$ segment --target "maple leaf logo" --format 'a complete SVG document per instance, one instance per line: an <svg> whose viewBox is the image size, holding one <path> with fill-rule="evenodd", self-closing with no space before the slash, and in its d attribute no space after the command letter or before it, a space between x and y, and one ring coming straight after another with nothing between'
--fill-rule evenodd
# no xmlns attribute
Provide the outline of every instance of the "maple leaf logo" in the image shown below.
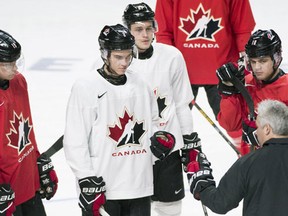
<svg viewBox="0 0 288 216"><path fill-rule="evenodd" d="M121 117L118 118L118 122L112 126L108 126L108 127L109 134L108 135L113 141L117 143L117 147L120 147L126 145L140 145L140 141L145 132L144 127L144 123L142 122L138 122L138 121L134 119L133 115L130 115L128 111L125 108L124 113Z"/></svg>
<svg viewBox="0 0 288 216"><path fill-rule="evenodd" d="M214 17L210 15L211 9L207 10L204 9L201 2L195 12L192 8L190 11L191 13L192 14L187 16L187 18L180 18L180 24L179 29L184 32L187 36L186 40L189 41L197 39L202 39L211 41L215 41L214 35L218 32L224 27L220 25L221 21L221 17L216 19Z"/></svg>
<svg viewBox="0 0 288 216"><path fill-rule="evenodd" d="M29 122L29 118L25 119L24 118L22 113L19 114L21 115L17 115L14 111L13 120L10 121L10 126L11 124L10 132L5 136L7 137L9 141L8 146L10 146L18 150L18 156L25 148L25 147L32 144L29 137L30 137L30 133L32 128L32 126Z"/></svg>

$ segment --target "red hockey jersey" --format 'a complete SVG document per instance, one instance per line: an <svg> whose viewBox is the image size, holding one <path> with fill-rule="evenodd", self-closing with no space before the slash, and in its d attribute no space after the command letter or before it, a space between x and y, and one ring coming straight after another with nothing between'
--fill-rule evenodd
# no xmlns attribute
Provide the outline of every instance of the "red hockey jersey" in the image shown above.
<svg viewBox="0 0 288 216"><path fill-rule="evenodd" d="M156 19L160 30L156 33L156 41L176 46L182 53L185 59L191 84L217 84L218 81L215 70L225 63L230 62L235 62L239 57L239 52L244 51L244 47L250 36L255 26L255 23L249 0L221 0L217 1L213 0L157 0L155 12Z"/></svg>
<svg viewBox="0 0 288 216"><path fill-rule="evenodd" d="M34 196L36 191L40 188L39 176L36 161L39 154L35 139L33 126L30 109L26 80L19 72L10 82L10 87L6 90L0 89L0 183L9 183L15 192L15 205L18 205L26 201Z"/></svg>
<svg viewBox="0 0 288 216"><path fill-rule="evenodd" d="M218 115L218 121L220 125L228 131L233 131L238 130L242 128L242 120L248 125L256 127L254 122L250 122L248 118L249 109L246 103L243 98L240 94L236 94L231 96L222 96L222 99L220 103L220 111ZM246 87L252 98L254 102L254 106L257 114L257 109L258 103L266 99L278 100L288 105L288 73L278 78L276 81L269 84L265 84L261 83L254 78L252 74L250 74L245 77Z"/></svg>

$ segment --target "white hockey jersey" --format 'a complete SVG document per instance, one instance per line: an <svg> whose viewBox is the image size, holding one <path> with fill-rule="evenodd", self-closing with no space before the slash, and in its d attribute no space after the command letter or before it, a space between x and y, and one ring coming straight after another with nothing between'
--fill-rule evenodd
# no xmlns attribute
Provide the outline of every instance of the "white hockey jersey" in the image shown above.
<svg viewBox="0 0 288 216"><path fill-rule="evenodd" d="M157 129L158 115L157 103L148 86L134 73L126 71L127 81L124 85L113 85L103 78L97 71L94 71L86 77L79 79L73 86L67 108L66 125L64 137L64 150L67 161L78 180L79 179L90 176L102 176L106 184L106 192L105 194L107 199L131 199L153 195L153 159L150 147L150 138Z"/></svg>
<svg viewBox="0 0 288 216"><path fill-rule="evenodd" d="M174 150L182 148L183 144L183 139L182 135L193 133L193 120L191 111L187 105L192 101L193 97L185 62L184 58L179 50L172 46L160 43L154 43L153 46L154 49L153 54L149 59L143 59L134 58L129 68L140 76L147 82L157 99L160 121L158 129L172 133L176 139L176 144Z"/></svg>

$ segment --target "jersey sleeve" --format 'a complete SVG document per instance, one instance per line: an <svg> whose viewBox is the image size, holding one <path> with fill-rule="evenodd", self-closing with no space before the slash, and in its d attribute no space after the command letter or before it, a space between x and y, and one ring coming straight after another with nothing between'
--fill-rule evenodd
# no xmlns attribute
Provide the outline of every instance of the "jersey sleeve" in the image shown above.
<svg viewBox="0 0 288 216"><path fill-rule="evenodd" d="M76 177L80 179L89 176L94 176L93 166L90 157L88 144L90 131L92 127L93 121L96 118L94 110L93 111L94 107L87 104L89 100L89 92L85 91L85 87L83 87L84 84L75 83L73 87L71 93L68 103L66 113L66 126L64 136L64 150L67 162L71 168Z"/></svg>
<svg viewBox="0 0 288 216"><path fill-rule="evenodd" d="M172 83L173 91L173 99L175 102L176 108L176 112L179 122L181 129L182 135L189 134L193 132L193 120L191 111L189 107L189 102L190 104L193 98L193 97L189 79L186 64L184 59L182 55L179 50L177 57L175 59L175 66L174 70L175 72L173 75Z"/></svg>
<svg viewBox="0 0 288 216"><path fill-rule="evenodd" d="M156 32L156 41L159 42L175 46L174 42L173 25L173 18L172 20L173 14L173 0L157 0L156 4L155 15L156 20L158 24L158 32Z"/></svg>
<svg viewBox="0 0 288 216"><path fill-rule="evenodd" d="M241 100L241 96L240 94L230 96L226 96L222 95L222 98L220 102L220 110L218 114L217 119L220 125L227 131L233 131L238 130L242 128L242 116L241 109L242 111L241 105L242 101Z"/></svg>
<svg viewBox="0 0 288 216"><path fill-rule="evenodd" d="M239 204L242 199L243 199L245 178L241 171L241 167L238 159L232 166L225 174L221 179L217 188L214 185L202 191L200 195L202 203L214 212L218 214L225 214L232 209L236 208Z"/></svg>

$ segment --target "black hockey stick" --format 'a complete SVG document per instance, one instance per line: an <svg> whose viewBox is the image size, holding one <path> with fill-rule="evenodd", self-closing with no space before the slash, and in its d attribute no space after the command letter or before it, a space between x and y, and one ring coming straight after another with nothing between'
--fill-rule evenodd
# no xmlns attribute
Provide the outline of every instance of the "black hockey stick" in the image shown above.
<svg viewBox="0 0 288 216"><path fill-rule="evenodd" d="M240 92L247 104L249 109L249 117L248 115L249 120L255 120L254 108L254 104L253 100L251 96L243 84L239 79L234 76L232 76L231 82Z"/></svg>
<svg viewBox="0 0 288 216"><path fill-rule="evenodd" d="M62 136L58 138L58 139L49 149L44 152L44 154L45 154L49 157L53 156L56 153L61 149L62 149L63 145L63 141L64 135L62 135Z"/></svg>
<svg viewBox="0 0 288 216"><path fill-rule="evenodd" d="M238 157L241 157L241 155L239 151L235 146L227 137L220 129L211 119L196 102L195 100L192 100L192 105L194 105L205 118L215 129L224 139L236 153Z"/></svg>

